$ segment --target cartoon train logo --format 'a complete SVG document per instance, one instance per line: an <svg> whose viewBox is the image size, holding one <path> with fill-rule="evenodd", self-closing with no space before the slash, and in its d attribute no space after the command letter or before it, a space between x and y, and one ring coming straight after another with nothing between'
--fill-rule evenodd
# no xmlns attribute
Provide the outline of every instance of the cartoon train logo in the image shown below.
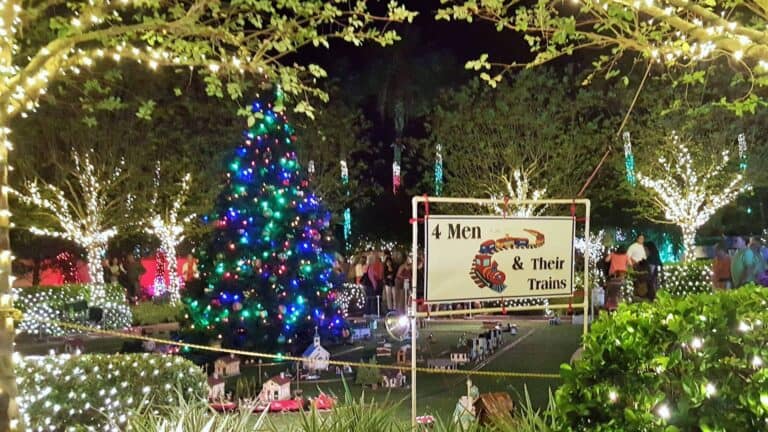
<svg viewBox="0 0 768 432"><path fill-rule="evenodd" d="M493 259L493 255L504 250L517 249L533 249L541 247L545 244L545 238L544 234L538 231L529 229L524 229L524 231L534 236L533 243L528 237L512 237L508 235L500 239L483 241L480 246L478 252L475 256L470 273L471 278L479 288L489 288L499 293L503 292L507 287L504 282L506 281L506 274L498 269L498 263Z"/></svg>

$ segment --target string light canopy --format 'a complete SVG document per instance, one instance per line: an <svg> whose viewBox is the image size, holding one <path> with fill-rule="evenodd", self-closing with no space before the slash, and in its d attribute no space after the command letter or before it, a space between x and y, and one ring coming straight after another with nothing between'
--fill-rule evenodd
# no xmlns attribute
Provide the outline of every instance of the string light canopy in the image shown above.
<svg viewBox="0 0 768 432"><path fill-rule="evenodd" d="M731 156L727 150L722 152L718 161L712 164L707 161L694 160L687 144L681 140L674 132L669 139L671 143L671 159L661 156L654 176L637 173L638 180L641 185L654 191L653 203L664 213L665 221L676 225L682 230L684 250L684 259L694 259L695 235L699 227L705 224L718 209L732 202L741 194L751 189L751 185L746 182L740 172L728 174Z"/></svg>
<svg viewBox="0 0 768 432"><path fill-rule="evenodd" d="M527 6L508 0L495 0L479 2L471 0L444 0L436 15L439 20L488 21L499 31L527 33L526 40L536 55L532 61L524 63L501 63L490 60L487 54L467 63L467 67L483 72L480 77L494 85L501 81L501 76L514 68L542 64L581 49L602 48L604 52L593 63L596 73L600 71L615 74L617 60L629 53L638 54L652 63L671 65L689 65L725 57L731 62L739 64L739 69L750 68L752 78L757 85L765 85L758 77L768 72L768 16L763 3L757 0L730 2L715 0L704 2L684 0L597 0L593 1L573 0L568 5L555 1L540 2Z"/></svg>
<svg viewBox="0 0 768 432"><path fill-rule="evenodd" d="M85 249L87 254L88 273L92 288L92 299L97 302L103 299L103 289L104 281L101 260L105 257L108 241L118 232L115 223L122 212L121 208L122 198L115 193L117 185L121 182L124 170L124 159L115 167L97 166L94 162L95 155L92 149L81 152L72 152L73 167L72 182L68 181L66 188L53 185L38 179L25 182L22 191L14 192L21 202L38 208L45 213L55 222L56 228L29 227L31 232L38 235L60 238L71 241Z"/></svg>
<svg viewBox="0 0 768 432"><path fill-rule="evenodd" d="M503 191L500 192L497 188L491 190L491 199L496 201L490 205L495 214L502 215L524 217L536 216L542 213L546 207L545 205L527 204L517 205L513 203L518 200L535 200L542 199L546 194L546 188L542 189L534 189L530 186L529 181L528 174L516 168L513 172L512 179L505 175L500 176L503 184Z"/></svg>

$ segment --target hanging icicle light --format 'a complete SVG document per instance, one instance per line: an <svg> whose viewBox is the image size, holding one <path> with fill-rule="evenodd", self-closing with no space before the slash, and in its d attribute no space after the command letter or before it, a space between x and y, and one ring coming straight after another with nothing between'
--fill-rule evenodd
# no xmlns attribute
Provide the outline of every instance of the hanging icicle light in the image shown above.
<svg viewBox="0 0 768 432"><path fill-rule="evenodd" d="M745 136L746 134L742 133L738 135L738 148L739 164L739 168L741 171L745 171L747 167L747 144Z"/></svg>
<svg viewBox="0 0 768 432"><path fill-rule="evenodd" d="M441 144L436 144L436 155L434 171L435 191L435 196L441 196L443 187L443 163L442 148Z"/></svg>
<svg viewBox="0 0 768 432"><path fill-rule="evenodd" d="M636 186L635 165L630 136L630 132L624 132L622 136L624 143L624 151L625 159L626 177L628 182L632 187Z"/></svg>
<svg viewBox="0 0 768 432"><path fill-rule="evenodd" d="M396 194L400 188L401 182L401 158L402 150L401 145L396 143L393 147L394 147L394 157L392 167L392 177L393 193Z"/></svg>
<svg viewBox="0 0 768 432"><path fill-rule="evenodd" d="M344 219L343 232L345 243L346 250L349 250L351 246L352 223L351 218L351 211L349 207L344 209L343 218ZM349 189L349 180L348 167L346 161L342 159L340 162L341 170L341 182L347 196L350 194Z"/></svg>

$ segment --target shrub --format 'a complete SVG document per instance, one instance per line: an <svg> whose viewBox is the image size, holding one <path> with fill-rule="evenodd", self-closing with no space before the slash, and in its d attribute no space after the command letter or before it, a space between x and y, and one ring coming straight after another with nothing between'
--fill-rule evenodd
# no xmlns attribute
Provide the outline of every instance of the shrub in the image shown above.
<svg viewBox="0 0 768 432"><path fill-rule="evenodd" d="M74 427L78 430L120 430L124 428L130 415L143 405L156 406L176 401L176 391L182 391L189 400L206 398L207 394L205 373L197 366L183 358L148 354L50 356L39 358L26 358L16 364L18 385L22 393L19 403L27 430L65 430L69 427Z"/></svg>
<svg viewBox="0 0 768 432"><path fill-rule="evenodd" d="M168 303L143 302L131 308L134 325L149 325L163 323L174 322L178 320L184 308L181 303L175 305Z"/></svg>
<svg viewBox="0 0 768 432"><path fill-rule="evenodd" d="M76 332L70 329L63 328L52 322L56 320L67 322L84 323L89 320L87 307L98 307L104 312L99 326L106 329L126 328L131 325L131 312L126 303L123 287L118 284L110 284L105 286L105 298L103 302L97 303L91 302L89 284L69 284L60 286L38 286L13 289L15 306L23 312L23 318L19 326L19 331L37 335L58 336Z"/></svg>
<svg viewBox="0 0 768 432"><path fill-rule="evenodd" d="M735 291L674 297L662 292L655 303L640 303L626 306L611 316L601 316L586 337L583 358L572 366L562 365L561 372L564 382L556 394L557 413L567 430L614 431L748 431L765 430L765 419L768 414L768 371L763 363L768 357L768 308L768 290L750 285Z"/></svg>
<svg viewBox="0 0 768 432"><path fill-rule="evenodd" d="M711 272L712 262L708 260L697 260L671 264L667 264L663 266L662 282L661 289L667 291L670 295L677 296L686 295L696 293L708 293L712 292L712 274Z"/></svg>
<svg viewBox="0 0 768 432"><path fill-rule="evenodd" d="M264 423L268 412L264 411L257 418L253 413L252 407L241 407L237 411L221 414L213 411L205 400L197 400L187 401L180 393L177 403L164 407L155 407L151 409L145 406L130 417L128 430L136 432L166 432L189 431L224 432L247 432L259 430Z"/></svg>

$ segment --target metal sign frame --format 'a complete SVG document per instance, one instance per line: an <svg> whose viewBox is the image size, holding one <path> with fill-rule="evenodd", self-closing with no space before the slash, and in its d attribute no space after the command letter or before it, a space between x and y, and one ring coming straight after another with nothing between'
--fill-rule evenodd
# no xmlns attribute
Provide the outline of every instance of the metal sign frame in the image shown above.
<svg viewBox="0 0 768 432"><path fill-rule="evenodd" d="M417 340L412 336L417 334L417 318L428 316L445 316L466 313L462 311L438 311L430 313L419 313L416 292L417 285L423 281L417 281L417 268L419 224L419 206L432 203L469 204L484 206L498 204L498 200L491 199L441 197L432 197L424 195L412 197L412 248L411 252L413 259L410 293L411 305L408 315L410 320L411 330L411 405L412 428L416 431L418 426L416 422L417 412L417 373L416 369L417 349ZM587 250L583 255L584 266L583 287L584 295L582 304L543 305L500 307L485 308L473 310L472 313L493 313L505 311L523 311L553 309L583 308L584 313L583 334L587 334L589 322L589 254ZM542 199L540 200L510 200L504 204L513 206L528 205L585 206L584 228L585 244L589 245L590 239L590 219L591 203L589 199ZM573 286L571 294L566 296L550 296L546 298L573 298ZM456 302L433 302L428 304L448 304Z"/></svg>

